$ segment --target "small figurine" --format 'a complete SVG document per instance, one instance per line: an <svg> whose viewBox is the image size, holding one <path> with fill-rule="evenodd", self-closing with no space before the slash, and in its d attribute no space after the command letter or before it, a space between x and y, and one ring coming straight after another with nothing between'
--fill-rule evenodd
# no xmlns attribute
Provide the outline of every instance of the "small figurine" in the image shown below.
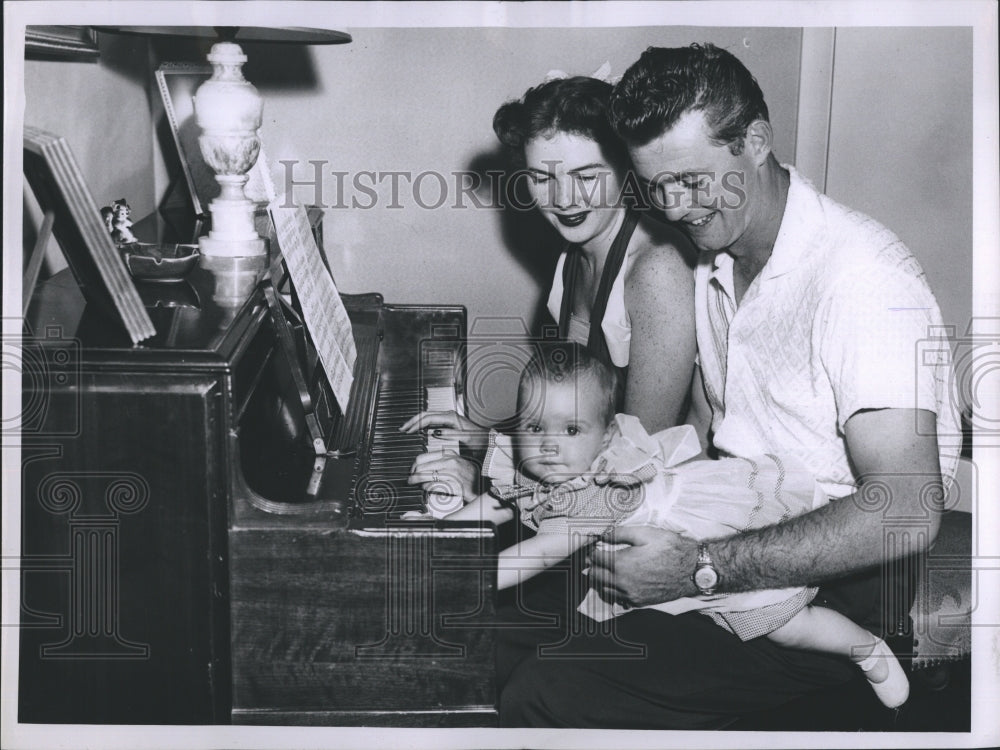
<svg viewBox="0 0 1000 750"><path fill-rule="evenodd" d="M127 203L126 199L122 198L101 209L102 217L111 234L112 239L119 245L129 244L139 242L129 228L133 225L130 219L130 208Z"/></svg>
<svg viewBox="0 0 1000 750"><path fill-rule="evenodd" d="M101 208L101 216L109 234L113 234L113 216L114 212L112 206L106 206Z"/></svg>

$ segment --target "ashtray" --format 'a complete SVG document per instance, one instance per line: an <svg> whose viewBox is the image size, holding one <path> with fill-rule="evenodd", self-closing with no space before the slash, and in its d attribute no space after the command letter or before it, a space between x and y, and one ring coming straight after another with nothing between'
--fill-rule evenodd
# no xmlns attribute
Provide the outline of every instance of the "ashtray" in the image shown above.
<svg viewBox="0 0 1000 750"><path fill-rule="evenodd" d="M135 242L121 247L126 265L132 276L136 279L149 282L179 282L197 263L200 256L197 244L160 244Z"/></svg>
<svg viewBox="0 0 1000 750"><path fill-rule="evenodd" d="M200 298L197 291L188 281L181 279L174 283L143 283L136 285L141 299L146 308L186 308L201 309Z"/></svg>

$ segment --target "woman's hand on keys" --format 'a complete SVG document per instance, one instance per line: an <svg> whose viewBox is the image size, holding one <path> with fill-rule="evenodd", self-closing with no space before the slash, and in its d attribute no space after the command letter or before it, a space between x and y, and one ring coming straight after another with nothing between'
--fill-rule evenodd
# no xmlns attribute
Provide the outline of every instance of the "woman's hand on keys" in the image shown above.
<svg viewBox="0 0 1000 750"><path fill-rule="evenodd" d="M412 433L421 430L426 430L435 437L447 440L456 440L472 451L481 452L485 451L488 444L489 430L454 411L422 411L411 418L400 427L401 432Z"/></svg>

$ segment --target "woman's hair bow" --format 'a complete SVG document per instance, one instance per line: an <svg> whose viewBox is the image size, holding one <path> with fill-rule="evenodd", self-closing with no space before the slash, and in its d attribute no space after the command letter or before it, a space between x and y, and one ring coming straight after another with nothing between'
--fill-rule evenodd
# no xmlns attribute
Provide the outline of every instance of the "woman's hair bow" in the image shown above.
<svg viewBox="0 0 1000 750"><path fill-rule="evenodd" d="M613 85L619 81L621 76L611 77L611 66L609 61L605 61L598 69L591 73L589 77L594 78L609 83ZM565 71L555 69L549 71L544 78L544 82L548 82L554 80L564 79L570 77Z"/></svg>

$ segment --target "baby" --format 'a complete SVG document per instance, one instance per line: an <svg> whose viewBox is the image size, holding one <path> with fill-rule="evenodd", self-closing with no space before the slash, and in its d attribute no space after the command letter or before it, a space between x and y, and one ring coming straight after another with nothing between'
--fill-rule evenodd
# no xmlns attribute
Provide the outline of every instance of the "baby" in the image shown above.
<svg viewBox="0 0 1000 750"><path fill-rule="evenodd" d="M513 438L513 453L494 432L483 470L494 482L491 491L446 517L450 520L484 520L501 523L517 516L537 534L499 553L498 587L509 588L559 562L617 525L655 525L702 541L769 525L806 512L828 501L806 470L792 460L769 456L690 461L702 452L693 428L684 425L649 436L635 418L614 413L615 374L578 344L560 343L545 346L527 365L519 382L518 407L522 428ZM802 588L699 596L651 606L673 614L698 610L743 640L764 636L783 646L846 656L862 669L880 700L889 707L903 705L910 689L904 672L886 643L835 610L809 605L817 590ZM603 601L592 588L579 607L581 612L601 621L627 610Z"/></svg>

